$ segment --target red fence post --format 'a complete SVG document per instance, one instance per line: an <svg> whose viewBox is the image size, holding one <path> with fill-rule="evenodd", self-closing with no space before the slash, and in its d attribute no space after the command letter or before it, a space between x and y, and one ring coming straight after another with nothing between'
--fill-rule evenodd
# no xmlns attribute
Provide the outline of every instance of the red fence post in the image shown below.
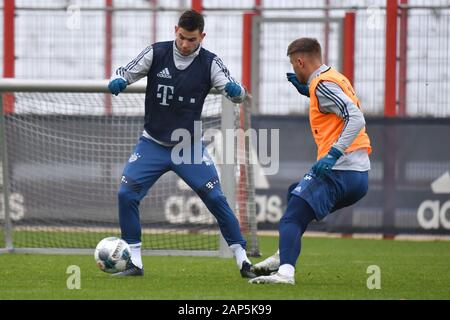
<svg viewBox="0 0 450 320"><path fill-rule="evenodd" d="M398 5L397 0L387 0L386 15L386 50L385 73L385 104L384 113L386 117L393 117L397 115L396 108L397 68L397 21Z"/></svg>
<svg viewBox="0 0 450 320"><path fill-rule="evenodd" d="M251 72L252 50L252 18L257 14L253 13L244 13L243 18L243 31L242 54L242 83L245 88L251 93Z"/></svg>
<svg viewBox="0 0 450 320"><path fill-rule="evenodd" d="M203 0L192 0L191 4L191 8L196 11L200 13L202 13L203 9Z"/></svg>
<svg viewBox="0 0 450 320"><path fill-rule="evenodd" d="M3 15L3 30L4 34L3 53L3 76L6 78L11 78L15 77L15 24L14 20L15 10L15 0L4 0ZM14 113L14 95L10 93L5 93L3 96L3 107L4 113Z"/></svg>
<svg viewBox="0 0 450 320"><path fill-rule="evenodd" d="M355 12L346 12L344 20L344 25L343 48L343 73L348 79L353 86L354 83L354 67L355 45Z"/></svg>
<svg viewBox="0 0 450 320"><path fill-rule="evenodd" d="M252 69L251 71L252 53L252 32L255 30L252 30L252 22L253 17L261 14L262 0L255 0L255 8L254 12L248 12L244 13L243 18L243 31L242 54L242 83L245 88L250 92L252 91L251 84L251 78Z"/></svg>
<svg viewBox="0 0 450 320"><path fill-rule="evenodd" d="M260 15L261 14L262 4L262 0L255 0L254 3L255 8L254 10L257 15Z"/></svg>
<svg viewBox="0 0 450 320"><path fill-rule="evenodd" d="M397 207L397 184L398 174L401 174L402 169L397 167L398 163L397 154L397 134L395 125L387 121L383 137L384 141L383 156L383 196L384 200L383 217L383 237L389 239L393 237L393 231L395 228L395 218ZM386 15L386 52L385 75L385 104L384 113L385 117L395 117L397 114L396 106L397 82L397 30L398 4L397 0L387 0Z"/></svg>

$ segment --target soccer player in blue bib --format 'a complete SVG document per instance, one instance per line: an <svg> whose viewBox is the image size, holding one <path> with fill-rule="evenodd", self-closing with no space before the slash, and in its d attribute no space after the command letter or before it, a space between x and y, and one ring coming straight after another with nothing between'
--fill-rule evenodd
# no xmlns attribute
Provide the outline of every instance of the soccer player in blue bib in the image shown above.
<svg viewBox="0 0 450 320"><path fill-rule="evenodd" d="M130 84L146 76L147 80L145 103L145 123L143 133L134 149L133 155L125 166L118 194L120 227L123 239L130 245L132 264L124 271L114 275L119 276L143 276L143 266L141 256L141 229L139 213L139 204L159 177L169 171L173 171L185 181L199 196L217 220L221 232L234 255L242 277L251 278L256 276L251 270L251 264L246 254L246 242L241 233L239 223L222 192L215 166L210 162L203 146L203 161L177 164L171 157L171 151L179 141L172 140L172 133L177 129L186 129L194 138L194 121L200 121L204 101L211 89L215 88L234 103L241 103L246 97L246 90L231 77L229 72L219 57L202 47L202 41L205 37L203 15L193 10L188 10L182 14L175 29L175 40L155 43L145 49L125 67L118 68L115 75L111 78L108 88L112 94L117 95ZM194 155L194 148L203 142L193 139L190 146Z"/></svg>

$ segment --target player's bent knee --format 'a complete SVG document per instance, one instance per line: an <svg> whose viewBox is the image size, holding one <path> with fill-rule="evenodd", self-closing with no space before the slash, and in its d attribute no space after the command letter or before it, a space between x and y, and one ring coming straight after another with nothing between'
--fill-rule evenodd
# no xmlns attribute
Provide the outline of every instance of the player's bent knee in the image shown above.
<svg viewBox="0 0 450 320"><path fill-rule="evenodd" d="M366 183L368 182L364 183L362 189L361 187L360 196L359 200L366 196L366 195L368 192L368 183Z"/></svg>
<svg viewBox="0 0 450 320"><path fill-rule="evenodd" d="M308 223L315 218L314 212L310 205L307 202L307 201L300 197L293 194L289 201L285 212L283 216L280 220L280 225L285 225L290 223L303 224Z"/></svg>
<svg viewBox="0 0 450 320"><path fill-rule="evenodd" d="M125 188L121 187L118 192L118 200L120 204L129 204L134 202L139 201L139 195L135 192L132 190Z"/></svg>

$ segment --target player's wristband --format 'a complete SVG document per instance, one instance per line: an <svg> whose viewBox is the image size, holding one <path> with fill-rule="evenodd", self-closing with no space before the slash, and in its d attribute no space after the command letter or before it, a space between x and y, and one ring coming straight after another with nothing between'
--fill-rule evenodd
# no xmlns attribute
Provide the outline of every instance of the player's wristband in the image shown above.
<svg viewBox="0 0 450 320"><path fill-rule="evenodd" d="M338 159L344 154L341 151L334 147L332 147L328 153L330 155L337 159Z"/></svg>

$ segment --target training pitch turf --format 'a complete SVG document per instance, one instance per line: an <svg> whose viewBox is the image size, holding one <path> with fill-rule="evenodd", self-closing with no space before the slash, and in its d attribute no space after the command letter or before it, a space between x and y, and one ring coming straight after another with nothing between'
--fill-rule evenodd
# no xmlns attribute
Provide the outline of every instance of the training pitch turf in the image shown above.
<svg viewBox="0 0 450 320"><path fill-rule="evenodd" d="M304 238L303 242L302 253L297 265L296 285L249 285L246 279L241 278L234 260L214 257L170 257L144 256L145 276L137 278L114 278L96 268L93 256L66 255L0 254L0 299L166 299L170 300L203 299L237 300L260 299L450 299L450 242L426 242L325 238ZM260 243L263 256L259 258L251 258L253 262L261 261L276 250L278 237L260 237ZM67 280L72 275L65 272L70 265L79 266L81 272L80 289L67 289ZM380 289L368 289L367 284L375 284L369 267L374 265L380 268Z"/></svg>

